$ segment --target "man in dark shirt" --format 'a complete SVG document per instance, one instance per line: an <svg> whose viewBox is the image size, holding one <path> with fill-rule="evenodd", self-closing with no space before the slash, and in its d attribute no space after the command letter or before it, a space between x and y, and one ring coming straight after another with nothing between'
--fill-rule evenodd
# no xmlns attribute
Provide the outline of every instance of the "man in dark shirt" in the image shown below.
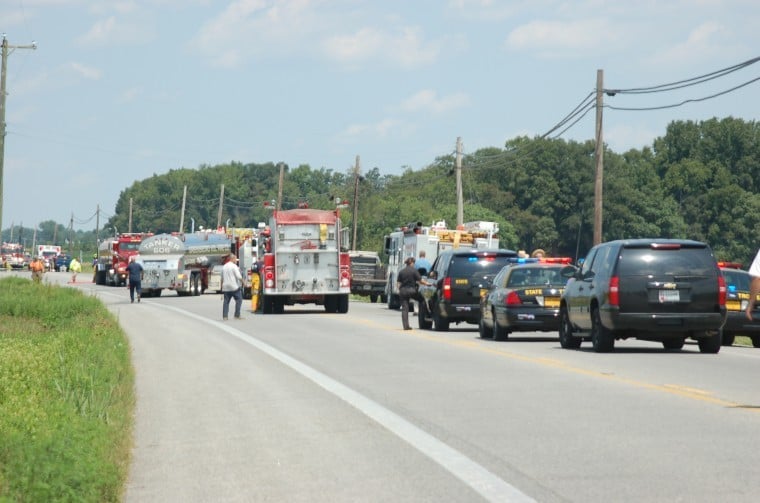
<svg viewBox="0 0 760 503"><path fill-rule="evenodd" d="M130 296L131 302L134 303L134 298L135 290L137 293L137 301L140 302L141 296L141 283L143 271L143 267L135 260L135 256L131 256L130 261L127 267Z"/></svg>
<svg viewBox="0 0 760 503"><path fill-rule="evenodd" d="M400 270L397 277L402 315L403 330L411 330L412 328L409 324L408 318L409 308L409 303L410 299L414 299L420 302L425 302L417 288L419 284L430 285L427 281L423 280L419 272L415 267L415 257L410 257L405 260L406 267Z"/></svg>

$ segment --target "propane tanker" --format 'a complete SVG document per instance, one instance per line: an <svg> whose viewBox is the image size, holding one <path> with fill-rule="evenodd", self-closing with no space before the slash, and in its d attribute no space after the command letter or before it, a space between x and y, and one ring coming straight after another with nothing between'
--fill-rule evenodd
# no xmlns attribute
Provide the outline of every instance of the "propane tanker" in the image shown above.
<svg viewBox="0 0 760 503"><path fill-rule="evenodd" d="M169 234L160 234L147 238L141 243L137 260L143 266L142 297L159 296L164 289L176 291L179 296L200 295L209 288L210 271L216 266L220 265L231 252L232 242L227 235L209 232L200 232L181 235Z"/></svg>

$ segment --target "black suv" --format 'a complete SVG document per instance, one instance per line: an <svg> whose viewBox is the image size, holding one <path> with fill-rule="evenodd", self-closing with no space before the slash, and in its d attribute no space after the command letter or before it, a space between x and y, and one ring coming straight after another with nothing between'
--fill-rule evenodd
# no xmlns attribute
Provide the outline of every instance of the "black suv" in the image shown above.
<svg viewBox="0 0 760 503"><path fill-rule="evenodd" d="M717 353L721 346L721 330L726 318L726 285L710 247L705 243L689 240L659 239L633 239L613 241L597 245L590 250L580 270L567 269L564 273L570 278L560 299L560 322L559 337L562 348L579 348L584 337L590 337L595 352L613 351L616 339L634 338L661 342L666 349L682 349L686 336L696 339L702 353Z"/></svg>
<svg viewBox="0 0 760 503"><path fill-rule="evenodd" d="M418 316L420 329L429 329L434 325L436 331L448 331L450 323L464 322L478 325L480 320L480 297L485 294L495 276L518 253L510 250L488 250L467 248L447 250L438 254L428 278L434 286L420 286L420 291L426 302L420 305Z"/></svg>

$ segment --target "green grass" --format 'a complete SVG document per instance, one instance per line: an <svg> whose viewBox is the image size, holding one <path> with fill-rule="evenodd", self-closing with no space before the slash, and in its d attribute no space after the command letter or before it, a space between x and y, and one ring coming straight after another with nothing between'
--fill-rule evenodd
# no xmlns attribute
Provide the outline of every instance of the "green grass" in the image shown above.
<svg viewBox="0 0 760 503"><path fill-rule="evenodd" d="M79 502L120 502L129 466L134 404L134 377L127 340L116 319L96 298L87 296L74 289L44 284L33 284L30 280L12 277L0 279L0 502L74 501Z"/></svg>

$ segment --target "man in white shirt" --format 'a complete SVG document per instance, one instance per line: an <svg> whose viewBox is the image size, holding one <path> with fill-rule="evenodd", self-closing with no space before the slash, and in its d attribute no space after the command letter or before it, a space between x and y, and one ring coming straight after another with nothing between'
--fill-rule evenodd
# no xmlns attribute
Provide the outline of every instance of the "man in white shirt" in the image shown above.
<svg viewBox="0 0 760 503"><path fill-rule="evenodd" d="M751 277L750 290L750 297L746 311L746 315L749 320L753 320L753 310L756 303L757 296L760 294L760 252L759 250L748 271Z"/></svg>
<svg viewBox="0 0 760 503"><path fill-rule="evenodd" d="M223 319L228 321L229 306L231 298L235 298L235 308L234 315L235 319L241 319L242 289L242 276L238 264L238 260L236 256L230 255L229 259L222 268L221 287L223 295Z"/></svg>

